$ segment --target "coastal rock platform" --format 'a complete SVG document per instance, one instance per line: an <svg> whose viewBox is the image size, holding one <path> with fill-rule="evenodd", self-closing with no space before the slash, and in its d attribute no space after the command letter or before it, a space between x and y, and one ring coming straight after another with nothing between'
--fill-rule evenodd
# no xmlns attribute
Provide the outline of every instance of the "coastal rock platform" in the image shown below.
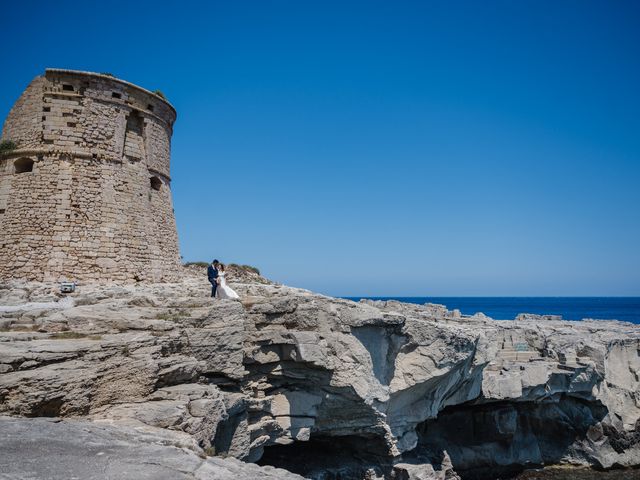
<svg viewBox="0 0 640 480"><path fill-rule="evenodd" d="M0 472L0 478L31 479L68 479L97 480L107 479L130 480L200 480L224 479L253 480L259 478L267 480L303 480L300 476L272 467L262 467L230 458L209 457L199 452L192 439L169 430L139 429L112 426L97 422L40 418L28 419L0 417Z"/></svg>
<svg viewBox="0 0 640 480"><path fill-rule="evenodd" d="M206 277L188 275L176 283L126 285L80 285L75 293L62 297L55 285L13 281L0 287L0 408L2 433L24 431L22 442L37 434L60 439L60 449L75 449L72 430L81 429L104 443L131 442L122 452L124 465L137 462L135 451L160 450L139 455L190 463L179 478L236 478L233 468L267 468L255 478L271 478L274 466L311 479L425 478L502 479L532 466L567 465L605 469L640 466L640 326L616 321L568 321L524 315L516 321L497 321L480 314L469 318L440 305L372 301L352 302L272 283L255 275L230 278L242 301L211 300ZM164 434L181 440L180 447L161 445ZM9 463L13 466L29 449L15 448ZM199 471L211 464L219 473L199 477ZM34 449L44 448L45 440L32 444ZM164 463L149 468L171 468Z"/></svg>

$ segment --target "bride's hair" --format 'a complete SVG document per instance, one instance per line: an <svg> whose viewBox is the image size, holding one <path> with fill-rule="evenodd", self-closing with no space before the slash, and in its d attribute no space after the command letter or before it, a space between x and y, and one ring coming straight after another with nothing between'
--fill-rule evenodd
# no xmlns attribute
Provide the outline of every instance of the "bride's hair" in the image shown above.
<svg viewBox="0 0 640 480"><path fill-rule="evenodd" d="M219 269L223 271L225 271L225 265L221 263L219 265Z"/></svg>

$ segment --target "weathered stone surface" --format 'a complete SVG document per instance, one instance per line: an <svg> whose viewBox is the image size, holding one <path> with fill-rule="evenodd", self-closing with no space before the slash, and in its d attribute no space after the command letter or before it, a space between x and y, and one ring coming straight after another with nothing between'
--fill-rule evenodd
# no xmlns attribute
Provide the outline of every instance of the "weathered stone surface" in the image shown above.
<svg viewBox="0 0 640 480"><path fill-rule="evenodd" d="M47 68L45 75L35 78L12 108L4 125L2 138L16 143L18 148L0 157L0 279L18 278L43 281L66 280L118 281L123 282L177 280L180 268L180 260L170 187L170 141L176 116L175 110L163 97L124 81L102 74Z"/></svg>
<svg viewBox="0 0 640 480"><path fill-rule="evenodd" d="M35 299L58 298L42 284L13 283L0 290L0 304L13 303L12 309L1 314L6 331L0 333L0 412L10 415L35 416L79 416L129 427L159 428L184 434L210 453L284 466L316 479L340 475L345 478L436 474L445 449L456 472L483 475L534 464L576 464L603 467L640 465L640 380L640 327L628 323L599 321L570 322L522 317L517 321L496 321L484 316L466 317L436 305L409 305L396 302L353 302L321 296L305 290L264 283L233 283L243 301L210 301L206 279L189 276L178 283L123 287L83 285L61 309L28 304Z"/></svg>
<svg viewBox="0 0 640 480"><path fill-rule="evenodd" d="M161 429L135 428L73 420L33 419L23 419L0 417L0 477L9 480L46 479L64 479L103 480L109 478L124 480L244 480L264 479L269 480L295 480L303 478L283 470L241 462L233 458L207 457L189 436Z"/></svg>

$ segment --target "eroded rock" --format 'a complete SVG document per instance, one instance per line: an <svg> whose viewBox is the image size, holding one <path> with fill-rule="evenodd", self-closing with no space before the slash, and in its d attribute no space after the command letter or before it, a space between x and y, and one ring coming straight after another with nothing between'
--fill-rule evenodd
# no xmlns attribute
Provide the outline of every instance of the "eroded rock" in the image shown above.
<svg viewBox="0 0 640 480"><path fill-rule="evenodd" d="M549 463L592 465L603 468L640 465L638 427L640 416L640 327L628 323L599 321L565 322L554 318L520 317L517 322L496 321L484 316L467 317L438 305L411 305L393 301L356 303L266 282L233 284L243 301L210 301L208 285L202 278L190 277L177 284L126 286L83 286L71 297L73 305L30 313L29 307L2 314L6 332L0 332L0 412L8 415L80 417L137 428L150 427L185 434L209 453L251 461L270 459L295 470L297 465L281 460L298 455L312 459L314 447L324 450L326 465L299 465L299 472L319 478L358 478L395 475L393 466L402 464L407 476L436 473L445 449L455 470L463 474ZM14 304L45 296L47 286L15 283L0 294ZM329 459L344 459L344 465L334 465Z"/></svg>
<svg viewBox="0 0 640 480"><path fill-rule="evenodd" d="M162 429L142 428L131 428L87 421L42 419L24 419L0 417L0 470L4 479L65 479L102 480L108 478L116 478L120 480L254 480L258 478L268 480L302 480L302 477L283 470L241 462L233 458L207 457L190 436Z"/></svg>

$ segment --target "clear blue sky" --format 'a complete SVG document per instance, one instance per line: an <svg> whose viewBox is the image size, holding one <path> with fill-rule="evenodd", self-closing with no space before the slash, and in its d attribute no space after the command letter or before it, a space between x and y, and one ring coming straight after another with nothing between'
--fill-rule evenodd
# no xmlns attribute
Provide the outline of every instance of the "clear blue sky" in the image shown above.
<svg viewBox="0 0 640 480"><path fill-rule="evenodd" d="M3 118L29 81L49 66L107 72L150 89L161 89L178 110L172 149L173 190L182 254L186 260L220 260L253 264L277 281L339 295L640 295L640 3L635 1L361 1L112 2L19 1L4 4L0 33L4 54L0 85L0 114Z"/></svg>

